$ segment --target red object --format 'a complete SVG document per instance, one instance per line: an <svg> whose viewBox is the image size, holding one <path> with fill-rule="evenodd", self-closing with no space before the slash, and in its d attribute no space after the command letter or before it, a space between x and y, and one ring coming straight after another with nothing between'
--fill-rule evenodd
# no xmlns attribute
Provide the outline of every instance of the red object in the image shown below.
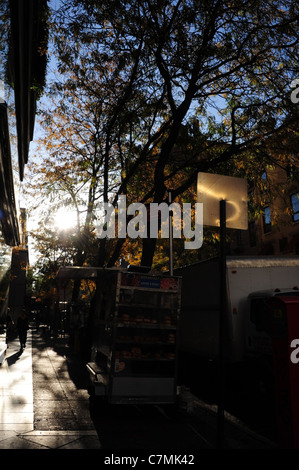
<svg viewBox="0 0 299 470"><path fill-rule="evenodd" d="M292 362L291 355L294 350L291 344L294 339L299 339L299 301L298 297L280 296L271 298L268 302L272 313L272 336L275 389L277 422L278 442L279 447L285 449L299 449L299 362Z"/></svg>

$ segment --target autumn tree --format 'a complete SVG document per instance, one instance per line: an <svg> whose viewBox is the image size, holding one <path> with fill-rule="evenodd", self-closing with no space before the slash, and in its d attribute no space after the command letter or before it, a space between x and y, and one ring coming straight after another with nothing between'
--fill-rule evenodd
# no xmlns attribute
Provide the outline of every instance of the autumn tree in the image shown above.
<svg viewBox="0 0 299 470"><path fill-rule="evenodd" d="M96 115L98 126L92 142L96 149L94 163L101 168L101 178L96 177L95 186L103 201L116 205L119 194L127 195L128 203L136 201L146 203L167 201L168 190L172 190L174 200L182 195L194 184L198 171L221 172L254 177L255 170L270 161L281 161L281 155L289 152L288 138L281 140L281 153L273 152L273 143L281 134L295 136L297 129L298 110L290 101L290 85L293 79L298 77L298 6L291 0L224 1L158 0L132 0L128 2L71 0L60 2L58 10L52 15L52 35L61 76L66 77L55 84L56 92L62 94L64 101L61 112L68 111L68 103L72 94L81 93L83 103L94 106L89 116L80 121L82 125ZM99 242L97 265L112 264L119 258L125 239L119 239L113 246L114 252L107 251L107 238ZM144 239L141 264L151 266L156 245L156 239ZM83 167L84 157L69 147L67 155Z"/></svg>
<svg viewBox="0 0 299 470"><path fill-rule="evenodd" d="M48 95L45 106L39 110L40 119L46 132L42 133L39 141L39 145L36 151L36 156L31 165L31 173L27 175L26 188L28 194L38 193L42 199L36 200L39 208L43 200L46 213L53 214L61 207L69 208L74 210L77 245L77 254L74 262L81 266L88 255L88 241L92 232L95 205L102 195L103 167L103 160L100 150L100 142L98 138L99 129L98 125L99 115L95 109L95 105L83 97L79 90L68 94L65 92L62 98L58 97L53 103ZM51 204L46 204L46 199Z"/></svg>
<svg viewBox="0 0 299 470"><path fill-rule="evenodd" d="M45 256L46 251L53 258L56 249L55 265L57 272L59 259L78 266L82 266L86 263L95 264L93 258L96 247L94 228L95 211L98 200L102 197L103 187L103 157L101 153L101 142L99 136L100 114L95 103L82 93L81 89L69 91L65 89L62 97L58 85L55 90L55 96L49 93L46 97L44 106L39 109L39 118L46 133L41 132L36 153L28 169L24 191L30 204L32 214L38 212L40 220L45 224L39 230L32 233L43 259L43 264L49 256ZM75 215L74 220L74 226L66 232L63 227L55 226L55 213L60 210L73 211ZM56 254L64 252L68 255L59 258ZM113 176L109 188L113 188ZM45 231L48 235L45 239Z"/></svg>

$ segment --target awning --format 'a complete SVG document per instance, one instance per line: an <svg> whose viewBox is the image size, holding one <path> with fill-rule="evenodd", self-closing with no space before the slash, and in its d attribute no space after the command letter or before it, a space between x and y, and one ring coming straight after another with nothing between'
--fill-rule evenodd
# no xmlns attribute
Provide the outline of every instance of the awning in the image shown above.
<svg viewBox="0 0 299 470"><path fill-rule="evenodd" d="M10 246L15 246L19 245L20 241L18 220L15 200L13 176L11 162L11 157L7 109L6 103L0 103L0 222L3 236L6 244Z"/></svg>
<svg viewBox="0 0 299 470"><path fill-rule="evenodd" d="M8 80L14 90L15 98L17 130L18 146L19 174L22 182L24 174L24 165L28 162L29 144L33 137L34 125L36 110L36 102L45 82L47 59L46 53L41 54L41 50L45 51L48 41L48 30L47 21L48 13L47 0L9 0L11 29L8 58L7 73Z"/></svg>
<svg viewBox="0 0 299 470"><path fill-rule="evenodd" d="M98 274L104 271L107 271L107 269L100 267L78 267L69 266L65 267L61 267L58 272L56 276L56 280L61 281L63 281L73 279L73 280L78 279L94 279L98 277ZM112 271L110 270L114 268L109 268L108 271Z"/></svg>

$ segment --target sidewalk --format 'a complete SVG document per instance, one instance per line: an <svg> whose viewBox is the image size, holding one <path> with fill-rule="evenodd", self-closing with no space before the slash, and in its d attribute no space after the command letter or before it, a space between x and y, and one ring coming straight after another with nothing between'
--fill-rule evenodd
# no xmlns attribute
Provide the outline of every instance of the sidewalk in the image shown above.
<svg viewBox="0 0 299 470"><path fill-rule="evenodd" d="M9 342L5 360L0 367L0 449L86 449L100 449L106 452L114 448L118 452L127 449L140 449L144 444L146 449L153 443L157 446L156 436L161 436L161 442L170 443L173 449L180 449L184 442L190 438L198 450L211 449L217 427L217 410L201 402L186 390L181 395L181 405L186 406L186 410L181 412L175 419L159 416L155 418L155 410L150 414L125 408L121 412L112 410L103 412L94 423L91 414L85 363L70 353L66 338L51 338L33 329L28 332L27 346L21 354L18 339ZM225 433L226 437L226 449L275 449L275 445L253 432L237 420L226 413Z"/></svg>
<svg viewBox="0 0 299 470"><path fill-rule="evenodd" d="M9 342L6 354L6 359L0 367L0 449L97 449L101 447L96 431L89 415L88 404L88 393L78 389L70 378L69 372L66 368L66 358L53 348L45 347L41 335L29 329L27 347L20 353L18 339ZM82 416L85 402L86 413Z"/></svg>

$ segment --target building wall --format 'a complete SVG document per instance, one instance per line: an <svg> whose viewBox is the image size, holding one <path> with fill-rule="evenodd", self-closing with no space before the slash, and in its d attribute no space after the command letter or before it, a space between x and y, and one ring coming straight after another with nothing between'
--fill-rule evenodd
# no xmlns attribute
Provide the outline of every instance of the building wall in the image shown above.
<svg viewBox="0 0 299 470"><path fill-rule="evenodd" d="M237 231L233 234L230 249L231 254L258 255L299 255L299 186L298 175L285 170L276 166L277 167L268 168L264 177L264 190L260 190L255 187L250 188L249 193L249 200L252 195L260 198L263 204L264 214L249 221L248 231Z"/></svg>
<svg viewBox="0 0 299 470"><path fill-rule="evenodd" d="M11 254L12 251L11 247L7 246L2 235L1 228L0 229L0 323L1 323L6 314L8 303L8 297L10 276Z"/></svg>

